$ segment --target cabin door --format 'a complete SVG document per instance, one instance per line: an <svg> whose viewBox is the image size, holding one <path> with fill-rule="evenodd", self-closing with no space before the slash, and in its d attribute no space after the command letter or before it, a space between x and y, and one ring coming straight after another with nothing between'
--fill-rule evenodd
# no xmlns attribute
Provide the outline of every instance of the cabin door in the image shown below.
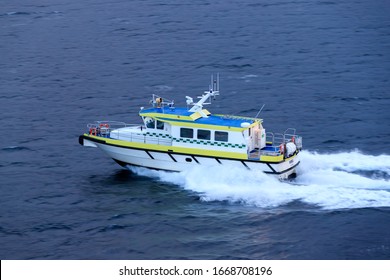
<svg viewBox="0 0 390 280"><path fill-rule="evenodd" d="M258 129L253 128L253 144L254 148L258 148L257 149L261 146L259 145L260 135L261 131Z"/></svg>
<svg viewBox="0 0 390 280"><path fill-rule="evenodd" d="M249 128L248 131L248 136L249 136L247 140L248 148L249 152L250 151L254 150L256 146L256 142L255 131L253 128Z"/></svg>

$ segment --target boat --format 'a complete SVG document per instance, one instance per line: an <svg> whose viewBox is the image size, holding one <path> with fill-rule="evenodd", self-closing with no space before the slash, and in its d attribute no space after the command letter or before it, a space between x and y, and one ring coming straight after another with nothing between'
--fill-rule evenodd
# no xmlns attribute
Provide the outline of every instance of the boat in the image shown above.
<svg viewBox="0 0 390 280"><path fill-rule="evenodd" d="M99 148L116 162L123 167L136 166L159 170L180 172L198 166L211 166L220 165L228 168L237 167L252 170L258 170L275 176L282 180L296 177L296 169L300 162L298 155L302 149L302 137L296 134L296 129L288 128L282 133L267 132L263 125L263 119L258 117L260 112L254 117L249 117L211 113L204 107L219 95L219 74L215 80L212 75L210 87L195 102L191 96L186 96L186 107L175 107L175 102L153 94L148 108L141 107L138 114L143 121L138 124L128 124L124 122L112 121L97 121L87 124L87 132L79 137L79 142L82 146Z"/></svg>

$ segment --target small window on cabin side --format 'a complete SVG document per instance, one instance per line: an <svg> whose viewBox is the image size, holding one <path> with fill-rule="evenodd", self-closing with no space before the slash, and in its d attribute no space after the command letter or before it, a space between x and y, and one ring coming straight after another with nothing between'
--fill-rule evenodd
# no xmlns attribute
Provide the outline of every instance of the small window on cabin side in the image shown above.
<svg viewBox="0 0 390 280"><path fill-rule="evenodd" d="M156 124L156 128L162 130L164 129L164 122L162 122L158 120L157 120Z"/></svg>
<svg viewBox="0 0 390 280"><path fill-rule="evenodd" d="M193 129L185 128L180 128L180 137L187 138L193 138Z"/></svg>
<svg viewBox="0 0 390 280"><path fill-rule="evenodd" d="M147 119L146 122L146 127L149 128L155 128L155 123L154 119Z"/></svg>
<svg viewBox="0 0 390 280"><path fill-rule="evenodd" d="M226 132L219 131L215 131L215 141L220 141L227 142L228 140L228 133Z"/></svg>
<svg viewBox="0 0 390 280"><path fill-rule="evenodd" d="M197 138L199 139L206 140L210 140L211 138L211 132L208 130L199 130L201 129L197 130Z"/></svg>

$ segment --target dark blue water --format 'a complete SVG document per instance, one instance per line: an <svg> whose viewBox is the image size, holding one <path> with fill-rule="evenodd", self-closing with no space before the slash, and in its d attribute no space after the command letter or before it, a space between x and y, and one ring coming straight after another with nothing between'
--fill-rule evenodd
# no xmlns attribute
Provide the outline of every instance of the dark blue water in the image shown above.
<svg viewBox="0 0 390 280"><path fill-rule="evenodd" d="M1 123L0 144L0 259L390 259L390 3L385 0L298 1L268 0L217 1L203 0L186 1L74 0L2 0L0 7L0 109ZM175 100L177 105L184 105L186 94L194 97L208 88L209 74L218 72L221 77L221 95L209 108L210 112L255 116L262 105L266 104L261 116L268 131L280 132L294 126L304 139L304 150L297 180L291 183L281 182L261 174L235 170L206 170L199 168L186 173L174 174L137 169L125 170L97 150L81 147L77 137L86 130L86 123L96 120L115 120L138 124L138 107L147 106L151 94L155 93Z"/></svg>

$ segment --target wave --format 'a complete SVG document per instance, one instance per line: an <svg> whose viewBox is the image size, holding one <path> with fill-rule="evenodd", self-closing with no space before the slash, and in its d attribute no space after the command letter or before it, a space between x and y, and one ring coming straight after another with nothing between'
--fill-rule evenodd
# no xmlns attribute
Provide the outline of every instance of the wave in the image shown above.
<svg viewBox="0 0 390 280"><path fill-rule="evenodd" d="M276 178L259 171L251 171L238 168L225 168L221 166L209 167L197 166L190 170L178 173L148 170L143 168L131 168L132 171L139 175L152 177L163 182L171 183L197 193L203 201L222 201L232 203L239 203L264 208L288 207L298 201L306 206L324 209L337 209L375 207L390 207L390 156L386 155L372 156L356 151L341 153L321 154L304 150L301 154L301 163L297 171L298 175L296 179L290 182L280 181Z"/></svg>
<svg viewBox="0 0 390 280"><path fill-rule="evenodd" d="M19 151L26 150L31 151L31 149L27 147L23 146L8 146L3 148L0 150L5 151Z"/></svg>
<svg viewBox="0 0 390 280"><path fill-rule="evenodd" d="M41 12L34 12L16 11L11 11L13 12L8 12L1 14L0 15L1 16L21 16L38 15L49 15L54 14L56 15L61 14L63 13L59 11Z"/></svg>
<svg viewBox="0 0 390 280"><path fill-rule="evenodd" d="M8 12L4 14L1 15L5 15L10 16L19 15L30 15L33 13L27 12L23 12L17 11L19 12Z"/></svg>

